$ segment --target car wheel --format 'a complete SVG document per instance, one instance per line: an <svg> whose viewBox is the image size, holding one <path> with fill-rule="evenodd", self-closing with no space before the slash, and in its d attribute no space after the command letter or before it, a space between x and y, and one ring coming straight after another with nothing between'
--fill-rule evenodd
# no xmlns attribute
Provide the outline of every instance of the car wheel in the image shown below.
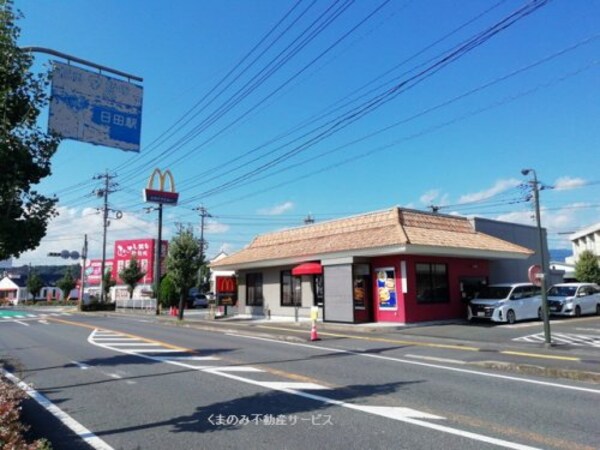
<svg viewBox="0 0 600 450"><path fill-rule="evenodd" d="M507 323L512 324L514 324L516 321L516 316L513 310L509 310L506 315Z"/></svg>
<svg viewBox="0 0 600 450"><path fill-rule="evenodd" d="M539 320L542 320L543 318L542 312L542 308L540 307L538 308L538 312L537 316Z"/></svg>
<svg viewBox="0 0 600 450"><path fill-rule="evenodd" d="M581 308L578 304L575 308L575 317L580 317L581 315Z"/></svg>
<svg viewBox="0 0 600 450"><path fill-rule="evenodd" d="M596 305L596 314L599 315L600 315L600 303Z"/></svg>

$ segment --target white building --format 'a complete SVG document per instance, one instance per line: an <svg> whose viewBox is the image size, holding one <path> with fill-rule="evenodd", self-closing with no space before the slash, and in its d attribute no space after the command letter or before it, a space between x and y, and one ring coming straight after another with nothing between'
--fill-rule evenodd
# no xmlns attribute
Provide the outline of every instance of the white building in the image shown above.
<svg viewBox="0 0 600 450"><path fill-rule="evenodd" d="M566 259L566 262L570 264L575 264L579 258L579 256L583 251L588 250L590 251L600 258L600 223L596 224L574 233L570 238L572 244L573 256Z"/></svg>

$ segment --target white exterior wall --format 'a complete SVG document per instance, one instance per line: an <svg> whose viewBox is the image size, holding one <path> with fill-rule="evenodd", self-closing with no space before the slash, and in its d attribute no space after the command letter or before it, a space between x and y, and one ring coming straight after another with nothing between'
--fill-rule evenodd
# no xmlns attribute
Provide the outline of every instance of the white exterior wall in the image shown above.
<svg viewBox="0 0 600 450"><path fill-rule="evenodd" d="M256 316L264 316L279 317L287 317L294 318L296 313L296 308L289 306L281 306L281 272L285 270L291 270L294 266L281 266L283 267L268 268L238 272L238 310L239 314ZM246 273L262 273L263 281L263 307L257 307L247 306L246 301ZM312 276L302 276L302 305L298 310L298 318L310 318L310 312L313 305L313 299Z"/></svg>
<svg viewBox="0 0 600 450"><path fill-rule="evenodd" d="M595 254L596 256L600 256L600 230L596 230L588 233L584 235L572 238L572 242L573 256L575 261L577 261L581 253L588 250Z"/></svg>

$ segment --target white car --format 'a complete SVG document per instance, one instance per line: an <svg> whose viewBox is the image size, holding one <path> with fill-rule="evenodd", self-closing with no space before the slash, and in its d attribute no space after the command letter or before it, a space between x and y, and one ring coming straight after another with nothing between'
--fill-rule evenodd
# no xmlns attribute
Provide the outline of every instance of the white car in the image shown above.
<svg viewBox="0 0 600 450"><path fill-rule="evenodd" d="M540 288L530 283L508 283L485 286L474 299L470 301L468 308L468 319L486 319L495 322L503 322L512 324L519 320L532 319L537 319L541 318L541 305Z"/></svg>
<svg viewBox="0 0 600 450"><path fill-rule="evenodd" d="M600 286L590 283L563 283L554 285L547 292L549 310L551 314L580 317L583 314L596 314L600 315Z"/></svg>

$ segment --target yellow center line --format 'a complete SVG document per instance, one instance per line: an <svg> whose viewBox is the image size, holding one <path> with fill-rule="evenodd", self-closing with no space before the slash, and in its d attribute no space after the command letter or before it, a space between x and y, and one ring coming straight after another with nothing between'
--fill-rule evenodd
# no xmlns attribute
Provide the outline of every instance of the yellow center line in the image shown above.
<svg viewBox="0 0 600 450"><path fill-rule="evenodd" d="M427 347L466 351L479 352L484 349L476 347L447 344L430 343L414 341L400 340L385 338L368 337L357 335L351 335L323 332L319 332L320 335L326 336L346 338L376 342L380 342ZM499 350L498 353L508 355L521 356L544 359L570 361L580 362L582 358L567 356L542 354L530 352L523 352L507 350ZM270 329L302 333L307 333L307 330L295 330L282 327L262 326L256 328Z"/></svg>
<svg viewBox="0 0 600 450"><path fill-rule="evenodd" d="M128 337L145 342L154 344L177 351L191 353L197 353L196 351L188 348L177 346L158 340L150 339L135 335L116 330L113 330L108 328L95 326L71 321L63 319L49 318L49 320L66 324L99 331L107 331L120 334L124 336Z"/></svg>
<svg viewBox="0 0 600 450"><path fill-rule="evenodd" d="M400 340L385 338L366 337L364 336L340 334L327 332L319 332L320 335L335 337L339 337L352 339L356 339L375 342L380 342L427 347L438 348L452 349L477 352L481 349L474 347L457 345L447 344L427 343L415 341ZM266 326L258 326L258 328L289 331L294 332L309 333L305 330L297 330Z"/></svg>

